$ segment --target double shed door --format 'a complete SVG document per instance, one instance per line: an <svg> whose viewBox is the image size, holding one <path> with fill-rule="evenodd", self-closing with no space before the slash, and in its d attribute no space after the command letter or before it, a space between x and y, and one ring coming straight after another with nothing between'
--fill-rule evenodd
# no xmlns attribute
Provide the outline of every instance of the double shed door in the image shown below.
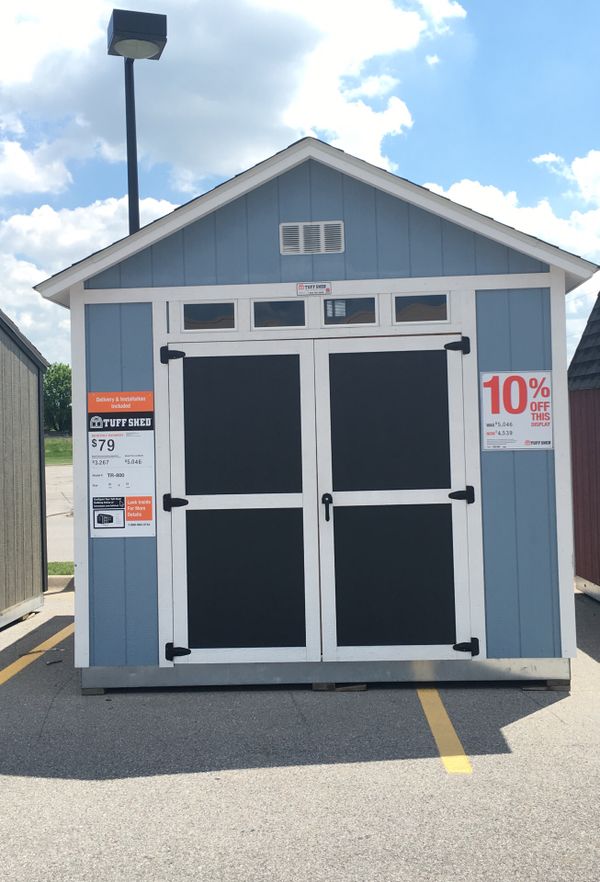
<svg viewBox="0 0 600 882"><path fill-rule="evenodd" d="M185 358L170 361L172 496L187 499L187 505L172 509L175 645L189 647L192 653L175 661L188 663L457 658L453 643L470 640L466 502L448 498L451 491L465 488L461 353L443 348L458 337L434 335L429 337L185 344Z"/></svg>

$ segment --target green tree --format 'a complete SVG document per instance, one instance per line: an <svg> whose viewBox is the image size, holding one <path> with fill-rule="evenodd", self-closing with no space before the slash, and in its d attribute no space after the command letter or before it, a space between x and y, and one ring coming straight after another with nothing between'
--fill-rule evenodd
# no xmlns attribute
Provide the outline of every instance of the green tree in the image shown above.
<svg viewBox="0 0 600 882"><path fill-rule="evenodd" d="M71 384L71 369L69 365L61 363L53 363L47 370L44 377L44 415L45 427L47 431L56 431L70 434L72 425L71 404L72 399Z"/></svg>

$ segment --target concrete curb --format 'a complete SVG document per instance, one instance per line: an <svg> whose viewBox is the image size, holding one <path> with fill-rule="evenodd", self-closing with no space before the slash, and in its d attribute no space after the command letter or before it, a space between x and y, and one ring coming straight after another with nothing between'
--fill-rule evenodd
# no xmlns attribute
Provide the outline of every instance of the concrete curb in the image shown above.
<svg viewBox="0 0 600 882"><path fill-rule="evenodd" d="M63 591L74 591L74 576L70 575L48 575L48 593L57 593Z"/></svg>

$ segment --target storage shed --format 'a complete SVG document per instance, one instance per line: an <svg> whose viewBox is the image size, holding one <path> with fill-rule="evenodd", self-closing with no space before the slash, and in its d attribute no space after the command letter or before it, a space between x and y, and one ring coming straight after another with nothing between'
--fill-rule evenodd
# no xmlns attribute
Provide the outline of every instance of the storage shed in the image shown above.
<svg viewBox="0 0 600 882"><path fill-rule="evenodd" d="M568 406L564 296L596 270L596 265L494 221L317 140L306 138L164 217L36 286L45 297L71 308L74 382L76 614L76 658L85 688L330 681L568 679L575 645Z"/></svg>
<svg viewBox="0 0 600 882"><path fill-rule="evenodd" d="M0 439L1 443L0 470L0 628L43 606L43 593L47 587L47 573L43 415L43 374L49 364L9 318L0 310Z"/></svg>
<svg viewBox="0 0 600 882"><path fill-rule="evenodd" d="M600 334L600 294L598 296L568 370L572 447L573 487L575 546L576 587L600 601Z"/></svg>

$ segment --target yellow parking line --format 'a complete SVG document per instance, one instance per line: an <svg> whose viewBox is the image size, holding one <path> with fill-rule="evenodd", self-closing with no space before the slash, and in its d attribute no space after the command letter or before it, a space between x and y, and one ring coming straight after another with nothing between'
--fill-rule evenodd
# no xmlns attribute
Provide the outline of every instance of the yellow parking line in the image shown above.
<svg viewBox="0 0 600 882"><path fill-rule="evenodd" d="M417 693L446 771L451 774L472 774L472 767L449 717L437 689L431 688L417 689Z"/></svg>
<svg viewBox="0 0 600 882"><path fill-rule="evenodd" d="M5 668L0 671L0 686L5 683L29 665L33 663L40 655L56 646L74 633L74 624L70 624L27 653Z"/></svg>

